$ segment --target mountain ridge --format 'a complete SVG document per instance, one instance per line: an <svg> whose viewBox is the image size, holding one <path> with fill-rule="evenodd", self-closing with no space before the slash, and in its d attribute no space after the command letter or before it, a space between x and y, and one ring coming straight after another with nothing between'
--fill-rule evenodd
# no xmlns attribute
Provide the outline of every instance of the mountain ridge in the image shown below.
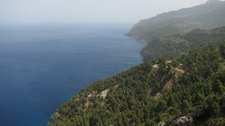
<svg viewBox="0 0 225 126"><path fill-rule="evenodd" d="M140 40L145 39L140 35L142 34L146 32L145 30L149 29L153 31L161 30L165 27L170 27L174 26L176 28L176 26L179 25L182 27L179 29L179 27L176 29L178 29L181 30L182 28L182 33L186 33L198 28L201 29L203 28L203 30L209 30L213 28L220 27L225 25L224 18L222 18L222 24L213 24L218 26L207 26L209 27L206 26L211 24L203 24L196 19L192 19L201 16L208 16L204 18L208 18L209 14L209 13L213 13L215 11L219 11L220 9L224 9L225 3L224 1L216 0L218 2L211 2L209 1L204 4L203 4L188 8L180 9L176 11L172 11L160 14L156 16L146 19L142 20L138 23L134 25L130 32L129 31L128 35L133 37L139 40L140 38ZM134 31L137 29L142 29L143 31L144 32ZM218 17L225 14L223 13L220 15L210 15ZM209 20L209 22L216 23L215 21L211 21ZM215 20L210 17L209 19L213 20ZM204 26L198 26L202 24ZM191 27L192 24L195 27ZM135 34L135 33L139 33L136 35ZM190 22L190 24L187 23ZM136 36L138 35L139 35L141 36ZM203 20L205 19L200 19ZM213 1L215 0L211 0Z"/></svg>
<svg viewBox="0 0 225 126"><path fill-rule="evenodd" d="M145 57L152 57L147 55L150 53L150 50L148 54L146 54L142 52L146 52L146 46L151 47L151 45L153 41L161 39L165 37L177 35L184 35L196 29L207 30L211 30L216 28L225 26L225 1L215 0L211 0L203 4L192 7L178 10L160 14L154 17L149 18L141 21L133 26L130 31L127 35L145 44L146 45L142 51L140 52L143 56L144 60L156 60L155 58L151 59ZM162 57L157 57L160 58Z"/></svg>

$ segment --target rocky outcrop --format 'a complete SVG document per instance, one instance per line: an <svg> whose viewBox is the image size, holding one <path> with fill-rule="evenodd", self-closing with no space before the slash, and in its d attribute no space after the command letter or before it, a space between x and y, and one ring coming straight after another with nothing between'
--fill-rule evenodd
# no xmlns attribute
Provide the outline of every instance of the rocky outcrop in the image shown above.
<svg viewBox="0 0 225 126"><path fill-rule="evenodd" d="M166 126L166 123L165 122L161 122L157 125L160 126Z"/></svg>
<svg viewBox="0 0 225 126"><path fill-rule="evenodd" d="M179 126L191 126L193 122L193 118L189 116L184 116L176 118L173 122L174 125Z"/></svg>
<svg viewBox="0 0 225 126"><path fill-rule="evenodd" d="M178 66L180 67L172 68L171 69L169 73L169 78L165 83L160 91L155 94L154 99L156 99L156 100L160 98L164 95L171 91L174 85L180 76L182 76L185 72L185 70L183 66ZM167 65L172 63L172 61L168 60L169 61L165 61L165 62ZM153 64L153 67L155 70L154 66Z"/></svg>

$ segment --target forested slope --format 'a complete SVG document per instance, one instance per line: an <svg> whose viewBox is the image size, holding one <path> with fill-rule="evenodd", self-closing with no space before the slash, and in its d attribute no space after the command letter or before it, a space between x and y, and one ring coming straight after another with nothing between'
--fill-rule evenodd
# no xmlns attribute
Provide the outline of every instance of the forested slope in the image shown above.
<svg viewBox="0 0 225 126"><path fill-rule="evenodd" d="M207 125L214 126L225 126L225 42L217 44L209 45L193 50L186 54L182 55L178 58L170 59L162 59L157 62L146 62L140 65L133 67L126 71L116 76L103 80L95 82L62 105L53 116L49 126L139 126L172 125L185 126L192 125L203 126Z"/></svg>
<svg viewBox="0 0 225 126"><path fill-rule="evenodd" d="M203 42L208 42L206 41L201 41L206 38L207 34L205 30L211 30L216 28L225 26L225 1L215 0L210 0L204 4L188 8L186 8L157 15L148 19L142 20L133 27L128 34L128 35L147 45L144 48L141 52L145 61L148 60L157 60L160 58L166 57L176 54L176 55L180 53L184 50L184 51L188 51L192 46L197 46ZM190 41L188 34L190 34L196 31L195 29L202 29L202 31L198 31L200 35L205 33L205 36L196 36L198 44L195 44L196 40Z"/></svg>
<svg viewBox="0 0 225 126"><path fill-rule="evenodd" d="M206 45L210 43L214 43L219 42L223 40L225 40L225 27L222 27L211 30L204 30L196 29L186 34L182 35L173 35L164 37L157 39L154 40L142 49L141 53L144 59L144 61L153 60L157 60L161 58L178 56L181 54L185 53L190 50L193 49Z"/></svg>

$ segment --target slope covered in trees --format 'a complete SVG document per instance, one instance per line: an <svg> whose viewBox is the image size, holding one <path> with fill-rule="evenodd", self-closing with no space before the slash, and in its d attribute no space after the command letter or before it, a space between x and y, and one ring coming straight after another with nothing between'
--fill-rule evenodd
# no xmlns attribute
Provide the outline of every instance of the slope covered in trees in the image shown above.
<svg viewBox="0 0 225 126"><path fill-rule="evenodd" d="M173 35L164 37L157 39L154 40L142 49L141 54L142 54L145 61L152 60L158 60L159 58L163 58L173 56L178 56L183 53L185 53L190 50L195 48L203 46L207 44L212 43L218 42L222 40L225 40L225 27L220 27L222 28L218 28L211 30L203 30L197 29L190 32L186 34L182 35Z"/></svg>
<svg viewBox="0 0 225 126"><path fill-rule="evenodd" d="M179 58L173 59L162 59L157 62L146 62L140 65L130 68L129 70L118 75L107 79L95 82L68 101L63 104L52 117L52 122L49 123L49 126L137 126L174 125L184 126L191 125L206 126L204 125L217 126L225 125L225 42L216 44L210 45L193 50L186 54L181 55Z"/></svg>

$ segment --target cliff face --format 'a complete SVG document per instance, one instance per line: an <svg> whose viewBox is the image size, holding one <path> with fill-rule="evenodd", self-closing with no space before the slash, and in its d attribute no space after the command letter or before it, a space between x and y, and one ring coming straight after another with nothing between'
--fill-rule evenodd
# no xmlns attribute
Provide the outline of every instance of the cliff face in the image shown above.
<svg viewBox="0 0 225 126"><path fill-rule="evenodd" d="M151 59L152 56L148 56L150 55L148 54L155 53L150 50L155 50L154 48L156 47L160 48L160 46L165 46L157 43L163 39L172 38L174 38L176 42L178 38L179 39L181 39L177 41L179 41L184 38L181 38L177 37L173 35L184 35L196 29L209 30L219 27L225 26L225 3L224 1L214 0L210 0L204 4L190 8L181 9L181 10L164 13L154 17L140 21L138 24L134 25L130 32L127 34L141 42L145 43L147 46L142 50L142 54L145 60L155 60L156 58ZM157 50L155 51L161 52L164 50ZM183 46L183 42L181 46L182 48ZM158 56L160 57L157 58L163 58L157 55ZM168 36L172 36L173 37L168 37ZM164 43L167 44L169 43Z"/></svg>

